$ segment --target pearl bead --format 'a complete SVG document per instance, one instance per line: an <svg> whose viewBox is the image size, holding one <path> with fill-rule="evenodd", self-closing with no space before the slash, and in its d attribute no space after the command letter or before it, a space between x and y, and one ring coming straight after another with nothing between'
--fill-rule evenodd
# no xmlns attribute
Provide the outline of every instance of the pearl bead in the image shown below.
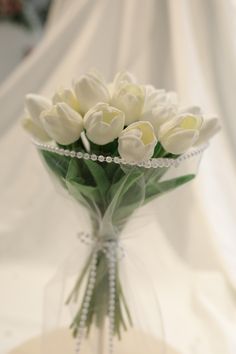
<svg viewBox="0 0 236 354"><path fill-rule="evenodd" d="M79 157L79 159L83 157L83 154L80 152L79 151L76 155L78 159Z"/></svg>
<svg viewBox="0 0 236 354"><path fill-rule="evenodd" d="M108 156L106 158L106 162L111 163L112 161L112 157Z"/></svg>
<svg viewBox="0 0 236 354"><path fill-rule="evenodd" d="M120 163L120 158L118 157L114 157L113 161L118 164Z"/></svg>
<svg viewBox="0 0 236 354"><path fill-rule="evenodd" d="M169 167L169 160L168 159L164 159L163 163L164 161L164 166L167 167Z"/></svg>
<svg viewBox="0 0 236 354"><path fill-rule="evenodd" d="M93 154L91 156L91 160L96 161L97 159L97 155Z"/></svg>
<svg viewBox="0 0 236 354"><path fill-rule="evenodd" d="M82 313L81 316L81 323L86 321L87 313Z"/></svg>
<svg viewBox="0 0 236 354"><path fill-rule="evenodd" d="M158 167L158 163L157 163L156 159L152 161L152 166L153 168L157 168Z"/></svg>
<svg viewBox="0 0 236 354"><path fill-rule="evenodd" d="M92 295L92 291L89 287L87 290L87 295L90 297Z"/></svg>
<svg viewBox="0 0 236 354"><path fill-rule="evenodd" d="M84 309L86 309L86 311L89 307L89 303L85 303L85 301L83 305Z"/></svg>

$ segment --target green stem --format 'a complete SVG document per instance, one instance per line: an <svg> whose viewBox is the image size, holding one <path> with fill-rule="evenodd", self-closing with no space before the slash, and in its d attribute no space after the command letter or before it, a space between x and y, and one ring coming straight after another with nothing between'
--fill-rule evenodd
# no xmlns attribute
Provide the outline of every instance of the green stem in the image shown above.
<svg viewBox="0 0 236 354"><path fill-rule="evenodd" d="M92 255L90 255L82 272L78 278L76 282L74 287L68 297L66 301L66 305L67 305L72 301L73 297L75 302L76 301L78 297L78 295L79 289L84 278L89 268L91 261Z"/></svg>
<svg viewBox="0 0 236 354"><path fill-rule="evenodd" d="M109 313L108 305L109 303L109 273L107 256L105 255L103 251L99 251L96 269L96 281L93 290L90 303L89 305L86 323L86 331L88 336L91 327L94 323L99 328L105 325L105 321ZM115 278L116 290L115 309L114 313L115 319L114 333L120 340L121 334L121 329L126 330L128 326L125 322L124 316L125 312L131 327L132 325L131 318L127 304L124 297L118 274L118 265L117 263L116 280ZM72 301L76 301L78 298L78 294L80 290L82 282L85 276L89 271L89 267L91 260L91 256L90 256L84 268L67 300L66 304L68 304ZM79 329L81 317L81 312L85 300L86 290L81 304L72 322L70 327L73 331L73 335L76 336ZM87 290L89 278L88 278L86 288ZM122 309L121 302L124 305Z"/></svg>

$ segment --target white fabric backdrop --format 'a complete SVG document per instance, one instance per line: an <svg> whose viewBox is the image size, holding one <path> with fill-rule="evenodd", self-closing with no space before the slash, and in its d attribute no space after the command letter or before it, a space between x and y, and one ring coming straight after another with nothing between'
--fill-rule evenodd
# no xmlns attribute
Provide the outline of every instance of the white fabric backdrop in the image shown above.
<svg viewBox="0 0 236 354"><path fill-rule="evenodd" d="M177 1L149 0L144 3L137 0L85 0L71 2L56 1L51 15L45 37L31 56L24 61L0 88L1 126L0 152L1 166L0 183L1 197L0 248L1 258L0 278L1 282L0 303L0 352L4 353L13 346L40 330L43 287L60 263L77 242L75 235L81 225L69 202L64 202L54 189L30 141L20 128L18 119L21 114L24 94L28 92L39 92L49 96L60 83L66 84L91 67L96 67L110 80L116 71L125 68L137 75L140 81L169 89L176 89L184 103L193 103L201 105L208 111L215 112L222 118L223 132L214 141L204 157L198 178L192 183L160 199L155 205L156 221L150 225L150 239L141 238L136 250L145 248L150 254L146 269L155 269L159 295L165 320L167 340L182 354L234 354L236 347L234 331L236 322L235 302L236 270L235 212L236 202L235 179L236 175L234 158L236 130L234 121L235 51L234 33L236 18L236 9L230 1L181 0Z"/></svg>

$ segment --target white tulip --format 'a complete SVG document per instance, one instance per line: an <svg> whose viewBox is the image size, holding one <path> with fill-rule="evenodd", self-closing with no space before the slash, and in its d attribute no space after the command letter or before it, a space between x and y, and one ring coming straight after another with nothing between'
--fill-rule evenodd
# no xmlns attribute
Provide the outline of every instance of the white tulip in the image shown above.
<svg viewBox="0 0 236 354"><path fill-rule="evenodd" d="M136 162L134 163L145 161L150 159L153 155L154 151L157 141L152 125L148 122L143 121L139 121L131 124L125 129L124 129L119 138L118 143L119 141L118 149L119 153L122 158L128 162Z"/></svg>
<svg viewBox="0 0 236 354"><path fill-rule="evenodd" d="M51 103L48 99L42 96L35 94L27 94L25 98L25 105L26 109L29 114L29 116L33 119L36 124L41 125L39 118L42 111L43 111L50 108L52 104Z"/></svg>
<svg viewBox="0 0 236 354"><path fill-rule="evenodd" d="M108 84L108 88L111 96L112 97L114 93L115 92L122 86L125 84L130 83L136 83L136 79L130 72L126 71L119 71L115 76L112 82Z"/></svg>
<svg viewBox="0 0 236 354"><path fill-rule="evenodd" d="M32 135L36 140L45 141L47 141L52 140L51 139L46 132L40 120L40 114L45 110L51 107L51 102L46 98L42 96L35 94L28 94L25 98L25 102L26 116L22 121L22 125L26 131Z"/></svg>
<svg viewBox="0 0 236 354"><path fill-rule="evenodd" d="M143 108L144 102L144 89L140 85L124 82L114 93L111 102L111 104L121 110L125 113L125 125L128 125L138 120L141 114Z"/></svg>
<svg viewBox="0 0 236 354"><path fill-rule="evenodd" d="M44 141L42 142L50 141L51 139L44 129L31 118L32 117L27 116L22 119L22 125L25 130L32 135L33 138L39 141Z"/></svg>
<svg viewBox="0 0 236 354"><path fill-rule="evenodd" d="M70 107L77 111L79 111L79 103L74 93L71 89L65 88L60 88L54 95L52 99L53 104L63 102L67 103Z"/></svg>
<svg viewBox="0 0 236 354"><path fill-rule="evenodd" d="M190 113L188 114L182 114L177 116L173 119L165 123L160 127L159 134L159 139L162 145L166 151L177 155L183 153L196 143L199 137L201 128L203 123L203 117L201 116L194 115Z"/></svg>
<svg viewBox="0 0 236 354"><path fill-rule="evenodd" d="M195 145L201 145L205 143L221 129L220 122L219 124L219 119L215 117L210 117L212 118L207 118L205 119L198 139Z"/></svg>
<svg viewBox="0 0 236 354"><path fill-rule="evenodd" d="M58 143L63 145L67 145L72 143L79 139L80 136L83 129L83 120L80 114L74 110L68 105L63 102L62 103L58 103L46 111L43 111L41 115L40 114L40 119L45 129L49 136Z"/></svg>
<svg viewBox="0 0 236 354"><path fill-rule="evenodd" d="M130 72L126 71L121 71L117 73L114 79L112 84L114 88L114 90L117 89L125 83L136 83L136 79Z"/></svg>
<svg viewBox="0 0 236 354"><path fill-rule="evenodd" d="M156 136L158 136L161 125L169 120L175 116L177 112L177 95L173 92L167 92L164 90L156 90L153 86L147 85L149 86L145 86L145 99L143 111L140 117L140 120L145 121L149 121L152 125L154 129Z"/></svg>
<svg viewBox="0 0 236 354"><path fill-rule="evenodd" d="M163 89L156 89L151 85L146 85L144 86L145 94L144 111L153 109L157 107L158 106L167 106L172 105L176 107L177 107L178 102L177 95L175 92L171 91L168 92Z"/></svg>
<svg viewBox="0 0 236 354"><path fill-rule="evenodd" d="M89 139L94 143L100 145L104 145L111 142L119 136L122 131L124 127L124 123L125 119L123 112L105 103L99 103L88 111L84 117L84 125L86 130L86 134Z"/></svg>
<svg viewBox="0 0 236 354"><path fill-rule="evenodd" d="M78 100L80 104L80 110L82 114L84 114L91 108L96 104L100 102L108 103L110 100L110 95L107 87L105 83L94 73L88 73L80 78L75 84L75 93Z"/></svg>
<svg viewBox="0 0 236 354"><path fill-rule="evenodd" d="M154 129L156 136L160 135L159 134L160 127L166 122L175 117L176 113L176 109L177 108L172 105L168 106L158 106L154 109L147 111L143 112L140 118L140 120L145 121L147 121L151 123Z"/></svg>

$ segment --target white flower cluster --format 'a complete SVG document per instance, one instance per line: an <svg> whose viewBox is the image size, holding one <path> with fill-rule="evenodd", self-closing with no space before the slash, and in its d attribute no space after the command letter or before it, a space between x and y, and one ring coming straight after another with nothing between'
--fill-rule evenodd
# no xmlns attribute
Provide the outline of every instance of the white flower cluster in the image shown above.
<svg viewBox="0 0 236 354"><path fill-rule="evenodd" d="M54 95L51 101L39 95L31 94L26 95L26 110L27 114L23 121L24 128L32 134L37 140L46 141L53 140L62 145L68 145L76 142L84 130L88 139L95 144L102 145L108 144L118 138L118 149L120 156L127 161L138 162L150 159L153 155L158 140L167 152L178 155L183 153L191 147L205 142L219 130L218 118L212 117L206 118L199 107L190 107L183 110L178 104L176 94L155 88L149 85L139 85L134 76L127 72L118 73L111 84L107 85L101 76L93 72L89 72L81 77L74 85L73 89L62 88Z"/></svg>

